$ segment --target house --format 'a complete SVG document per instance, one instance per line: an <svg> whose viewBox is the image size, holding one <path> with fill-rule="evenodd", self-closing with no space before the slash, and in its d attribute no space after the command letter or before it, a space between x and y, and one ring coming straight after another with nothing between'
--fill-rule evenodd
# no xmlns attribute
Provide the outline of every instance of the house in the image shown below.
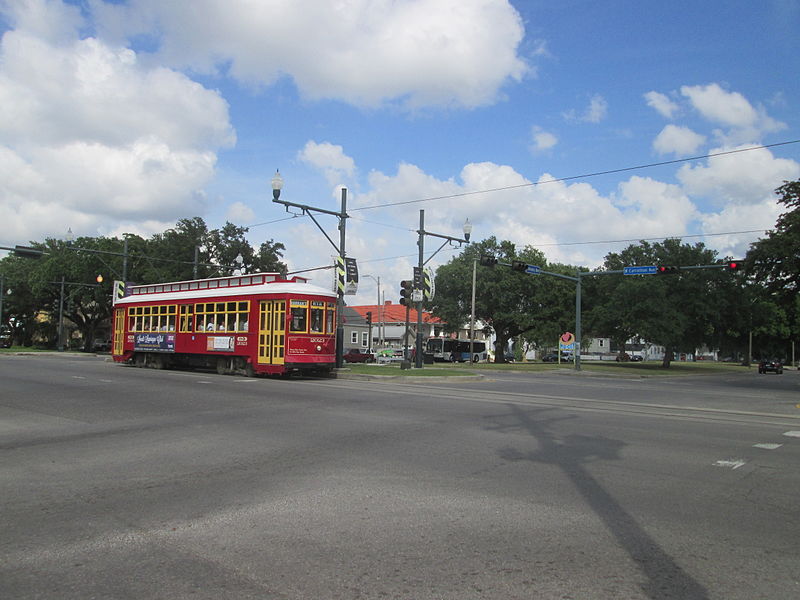
<svg viewBox="0 0 800 600"><path fill-rule="evenodd" d="M417 310L411 307L408 311L409 326L406 331L406 306L387 301L382 305L345 306L343 312L344 342L345 349L354 348L372 348L376 349L391 348L401 349L405 346L413 347L416 341L417 325ZM422 311L422 328L423 338L441 335L443 323L429 312ZM371 319L371 327L367 322L368 312Z"/></svg>

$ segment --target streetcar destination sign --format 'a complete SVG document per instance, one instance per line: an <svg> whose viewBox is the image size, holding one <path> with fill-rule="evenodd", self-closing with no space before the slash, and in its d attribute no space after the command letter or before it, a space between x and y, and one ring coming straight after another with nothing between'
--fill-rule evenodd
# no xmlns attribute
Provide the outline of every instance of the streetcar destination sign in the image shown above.
<svg viewBox="0 0 800 600"><path fill-rule="evenodd" d="M656 274L657 270L657 266L628 266L623 268L623 275L641 275Z"/></svg>

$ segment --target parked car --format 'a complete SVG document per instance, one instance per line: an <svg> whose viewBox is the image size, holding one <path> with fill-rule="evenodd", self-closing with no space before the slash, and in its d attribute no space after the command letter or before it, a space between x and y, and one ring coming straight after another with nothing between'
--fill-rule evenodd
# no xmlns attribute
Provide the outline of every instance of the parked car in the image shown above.
<svg viewBox="0 0 800 600"><path fill-rule="evenodd" d="M630 361L635 362L639 362L643 361L643 357L640 355L630 355Z"/></svg>
<svg viewBox="0 0 800 600"><path fill-rule="evenodd" d="M366 352L360 349L354 348L356 349L351 349L346 353L343 354L343 358L345 362L352 363L370 363L375 361L375 357L374 354Z"/></svg>
<svg viewBox="0 0 800 600"><path fill-rule="evenodd" d="M11 348L12 344L12 339L10 334L4 333L0 333L0 348Z"/></svg>
<svg viewBox="0 0 800 600"><path fill-rule="evenodd" d="M515 356L513 352L508 352L504 353L504 359L506 363L511 363L515 362Z"/></svg>
<svg viewBox="0 0 800 600"><path fill-rule="evenodd" d="M111 340L97 339L99 340L94 340L93 347L94 352L107 352L111 350L112 344Z"/></svg>
<svg viewBox="0 0 800 600"><path fill-rule="evenodd" d="M765 374L768 372L774 372L777 374L783 374L783 365L780 361L775 359L771 360L764 359L760 361L758 367L758 374Z"/></svg>
<svg viewBox="0 0 800 600"><path fill-rule="evenodd" d="M542 357L542 362L558 362L559 358L558 354L552 353L550 353L543 356Z"/></svg>

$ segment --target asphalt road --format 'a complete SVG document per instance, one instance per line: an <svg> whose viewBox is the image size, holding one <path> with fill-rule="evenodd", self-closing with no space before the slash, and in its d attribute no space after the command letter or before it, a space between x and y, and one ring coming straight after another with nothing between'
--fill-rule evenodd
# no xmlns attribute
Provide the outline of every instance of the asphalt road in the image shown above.
<svg viewBox="0 0 800 600"><path fill-rule="evenodd" d="M622 379L570 374L495 374L482 381L451 380L409 384L348 380L251 379L206 373L141 370L90 358L0 355L0 598L202 598L607 599L800 598L800 373L791 370L780 376L751 373L701 377Z"/></svg>

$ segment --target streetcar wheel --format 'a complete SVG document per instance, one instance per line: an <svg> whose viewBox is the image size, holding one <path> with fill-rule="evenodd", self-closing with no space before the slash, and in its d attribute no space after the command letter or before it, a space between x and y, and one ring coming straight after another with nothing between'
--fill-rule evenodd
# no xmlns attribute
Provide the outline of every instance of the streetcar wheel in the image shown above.
<svg viewBox="0 0 800 600"><path fill-rule="evenodd" d="M225 375L228 371L227 364L227 360L223 357L217 358L216 366L216 370L219 375Z"/></svg>
<svg viewBox="0 0 800 600"><path fill-rule="evenodd" d="M133 362L136 367L143 368L145 365L146 360L146 356L142 353L138 353L134 355Z"/></svg>

